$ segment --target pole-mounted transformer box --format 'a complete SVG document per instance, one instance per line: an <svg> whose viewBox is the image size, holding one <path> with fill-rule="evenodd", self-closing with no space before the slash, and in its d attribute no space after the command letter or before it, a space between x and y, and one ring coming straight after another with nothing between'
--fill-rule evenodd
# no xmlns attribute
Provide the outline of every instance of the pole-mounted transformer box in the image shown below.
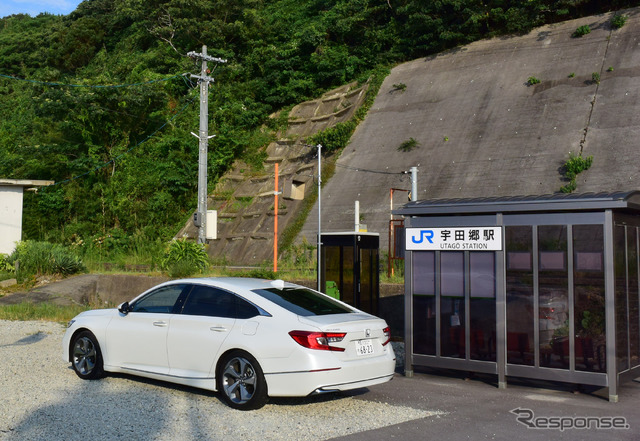
<svg viewBox="0 0 640 441"><path fill-rule="evenodd" d="M207 240L213 240L217 239L217 210L208 210L206 213L206 229L205 236Z"/></svg>
<svg viewBox="0 0 640 441"><path fill-rule="evenodd" d="M205 237L208 240L213 240L217 239L217 210L209 210L206 212ZM203 216L198 212L194 212L193 217L194 226L197 228L201 227L203 223Z"/></svg>

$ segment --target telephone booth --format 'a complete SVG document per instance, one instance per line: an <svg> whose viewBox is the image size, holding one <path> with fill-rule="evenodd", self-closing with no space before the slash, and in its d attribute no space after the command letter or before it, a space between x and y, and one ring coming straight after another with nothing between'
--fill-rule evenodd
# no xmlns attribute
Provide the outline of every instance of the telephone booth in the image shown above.
<svg viewBox="0 0 640 441"><path fill-rule="evenodd" d="M321 238L321 290L334 297L368 313L377 314L379 298L379 234L362 232L341 232L337 233L322 233Z"/></svg>

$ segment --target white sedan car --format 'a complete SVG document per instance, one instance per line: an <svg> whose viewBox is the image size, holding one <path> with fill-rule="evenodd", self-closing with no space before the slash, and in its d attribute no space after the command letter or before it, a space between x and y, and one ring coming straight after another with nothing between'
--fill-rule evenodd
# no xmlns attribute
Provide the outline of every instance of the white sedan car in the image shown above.
<svg viewBox="0 0 640 441"><path fill-rule="evenodd" d="M395 367L395 355L390 343L390 330L385 321L311 289L278 280L274 281L238 278L201 278L177 280L161 284L114 309L93 310L82 313L70 321L63 339L63 359L71 364L77 375L83 379L97 379L107 372L118 372L142 376L220 392L223 399L231 407L244 410L261 408L271 396L298 396L366 387L392 380Z"/></svg>

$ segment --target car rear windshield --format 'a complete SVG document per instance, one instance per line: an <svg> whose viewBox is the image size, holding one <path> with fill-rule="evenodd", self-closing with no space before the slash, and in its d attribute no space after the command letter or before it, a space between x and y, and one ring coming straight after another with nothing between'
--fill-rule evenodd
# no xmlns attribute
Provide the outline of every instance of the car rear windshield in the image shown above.
<svg viewBox="0 0 640 441"><path fill-rule="evenodd" d="M259 289L252 291L295 314L302 316L311 316L350 313L355 312L352 309L328 297L307 289L299 288L287 288L280 290L272 287L268 289Z"/></svg>

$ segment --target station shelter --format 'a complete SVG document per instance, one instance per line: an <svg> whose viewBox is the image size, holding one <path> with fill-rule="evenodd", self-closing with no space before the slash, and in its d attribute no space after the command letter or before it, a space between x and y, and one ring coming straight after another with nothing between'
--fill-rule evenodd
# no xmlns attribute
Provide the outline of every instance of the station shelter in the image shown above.
<svg viewBox="0 0 640 441"><path fill-rule="evenodd" d="M394 212L405 216L405 325L406 375L412 375L415 367L422 366L497 374L499 387L506 388L508 376L607 387L610 401L617 401L619 384L640 376L640 259L640 191L628 192L413 201Z"/></svg>

